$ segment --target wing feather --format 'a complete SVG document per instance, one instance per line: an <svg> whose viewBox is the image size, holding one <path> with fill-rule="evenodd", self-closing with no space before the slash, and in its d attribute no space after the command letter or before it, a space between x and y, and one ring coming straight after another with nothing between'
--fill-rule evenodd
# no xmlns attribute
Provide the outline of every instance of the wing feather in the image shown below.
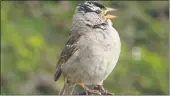
<svg viewBox="0 0 170 96"><path fill-rule="evenodd" d="M77 45L79 39L82 35L80 33L76 32L72 32L72 34L70 35L68 40L63 50L60 55L60 58L57 64L57 70L55 76L55 81L57 81L60 77L62 72L61 68L62 64L66 63L69 58L75 53L78 48Z"/></svg>

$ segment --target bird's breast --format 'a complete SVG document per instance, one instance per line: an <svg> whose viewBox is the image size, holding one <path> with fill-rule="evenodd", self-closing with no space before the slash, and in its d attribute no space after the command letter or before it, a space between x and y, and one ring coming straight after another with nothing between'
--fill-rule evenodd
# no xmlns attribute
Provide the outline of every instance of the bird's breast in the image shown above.
<svg viewBox="0 0 170 96"><path fill-rule="evenodd" d="M86 78L85 81L87 80L87 84L90 83L95 83L93 82L99 83L99 81L102 81L106 79L106 78L111 72L117 63L120 52L120 41L119 36L116 30L112 29L114 27L108 27L108 29L107 30L103 30L97 29L94 31L90 32L82 37L80 41L80 62L82 70L84 68L89 70L87 72L86 70L83 78Z"/></svg>
<svg viewBox="0 0 170 96"><path fill-rule="evenodd" d="M83 34L78 41L77 45L78 49L77 50L74 54L63 66L63 72L67 73L67 76L74 81L83 81L86 85L97 84L95 85L102 84L103 80L104 81L114 68L118 60L118 59L120 52L120 41L119 36L116 30L111 26L107 26L106 29L107 30L97 29L89 29L84 27L84 28L79 29Z"/></svg>

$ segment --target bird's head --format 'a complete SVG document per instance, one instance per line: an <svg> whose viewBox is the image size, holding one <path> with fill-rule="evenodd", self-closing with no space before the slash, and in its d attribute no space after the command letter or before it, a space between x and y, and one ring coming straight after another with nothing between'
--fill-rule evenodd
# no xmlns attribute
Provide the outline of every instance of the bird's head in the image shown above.
<svg viewBox="0 0 170 96"><path fill-rule="evenodd" d="M101 15L106 19L112 19L116 18L116 16L109 14L112 12L117 10L112 8L111 8L103 6L103 5L96 1L85 1L85 2L79 5L78 4L77 11L80 12L86 13L91 12L95 12L96 14L100 14Z"/></svg>

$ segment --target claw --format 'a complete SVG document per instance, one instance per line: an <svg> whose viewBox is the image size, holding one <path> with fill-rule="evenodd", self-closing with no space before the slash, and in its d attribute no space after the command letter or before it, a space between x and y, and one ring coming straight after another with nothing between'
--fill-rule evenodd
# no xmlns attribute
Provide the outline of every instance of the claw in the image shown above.
<svg viewBox="0 0 170 96"><path fill-rule="evenodd" d="M97 95L102 94L97 90L93 90L87 89L89 90L85 90L89 93L87 94L99 94Z"/></svg>
<svg viewBox="0 0 170 96"><path fill-rule="evenodd" d="M95 94L102 94L97 90L92 90L87 87L81 82L79 84L85 91L86 95Z"/></svg>
<svg viewBox="0 0 170 96"><path fill-rule="evenodd" d="M98 85L94 87L94 90L99 90L99 93L100 91L102 95L113 95L115 94L111 93L104 89L103 85Z"/></svg>
<svg viewBox="0 0 170 96"><path fill-rule="evenodd" d="M99 90L101 92L105 92L106 91L103 86L104 85L98 85L94 87L95 90Z"/></svg>

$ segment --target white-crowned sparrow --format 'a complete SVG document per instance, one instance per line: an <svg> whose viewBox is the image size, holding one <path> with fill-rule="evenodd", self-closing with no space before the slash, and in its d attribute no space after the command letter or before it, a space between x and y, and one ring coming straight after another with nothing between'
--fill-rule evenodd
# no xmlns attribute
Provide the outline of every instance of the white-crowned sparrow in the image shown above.
<svg viewBox="0 0 170 96"><path fill-rule="evenodd" d="M57 71L55 75L55 81L57 81L63 72L63 74L65 79L64 86L61 92L60 91L60 95L71 95L75 85L78 84L84 88L86 92L96 93L99 91L95 90L91 90L89 89L84 85L99 85L102 89L103 82L113 70L118 60L120 53L120 49L121 45L119 36L116 30L112 27L112 23L110 19L117 17L107 13L116 10L114 9L106 7L105 7L98 2L92 1L85 1L85 2L79 5L76 8L75 14L73 20L72 31L70 36L67 42L65 47L62 52L57 66Z"/></svg>

